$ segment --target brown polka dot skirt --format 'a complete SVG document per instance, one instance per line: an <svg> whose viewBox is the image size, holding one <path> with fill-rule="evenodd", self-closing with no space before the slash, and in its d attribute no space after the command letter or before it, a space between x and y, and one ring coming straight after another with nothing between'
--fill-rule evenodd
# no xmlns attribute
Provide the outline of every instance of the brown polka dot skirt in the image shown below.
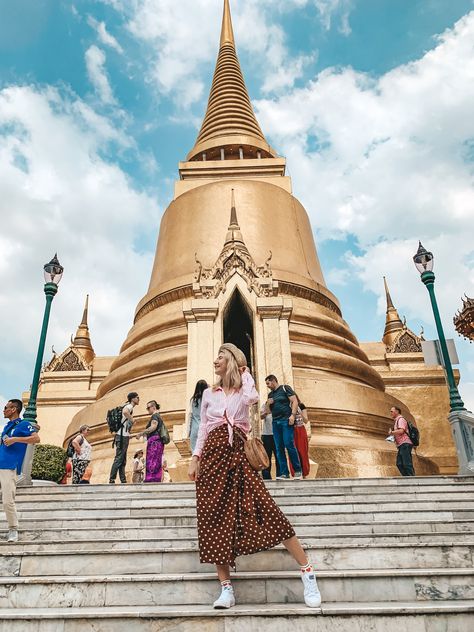
<svg viewBox="0 0 474 632"><path fill-rule="evenodd" d="M247 555L272 548L283 541L296 535L292 526L273 500L259 474L252 469L245 456L243 447L245 439L239 429L234 430L233 446L230 446L227 426L223 425L212 431L207 438L202 454L200 466L200 474L196 483L198 536L201 563L209 563L235 566L235 557L243 555Z"/></svg>

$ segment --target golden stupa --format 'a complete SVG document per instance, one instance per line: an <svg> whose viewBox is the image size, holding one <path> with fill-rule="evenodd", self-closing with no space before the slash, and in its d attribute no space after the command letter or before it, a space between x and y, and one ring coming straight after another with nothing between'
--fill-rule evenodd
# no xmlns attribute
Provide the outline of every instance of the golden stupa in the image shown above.
<svg viewBox="0 0 474 632"><path fill-rule="evenodd" d="M213 380L212 362L222 341L232 341L245 350L262 397L266 397L265 378L270 372L295 389L308 408L312 428L311 457L319 466L317 476L383 476L396 474L394 447L386 442L390 407L399 405L407 418L413 418L404 402L415 402L415 390L403 399L401 388L409 367L420 376L424 366L418 349L407 349L401 373L391 370L388 344L404 335L406 329L391 304L383 343L369 343L373 364L344 320L338 300L326 286L307 213L292 192L291 179L285 175L286 161L268 144L253 111L236 52L229 2L225 0L220 47L206 115L194 146L180 166L174 197L163 216L148 292L137 305L133 326L115 359L95 358L88 336L79 335L68 353L88 354L91 391L75 399L87 405L75 414L65 433L64 442L84 423L91 424L95 466L94 481L106 480L113 456L105 411L124 402L129 391L138 391L142 400L135 414L140 429L146 421L145 403L152 398L159 401L164 418L172 433L173 442L167 448L168 464L174 464L176 480L184 477L188 454L187 407L197 379ZM440 470L428 451L416 459L417 474L435 473ZM44 373L43 397L57 389L58 373ZM438 371L429 383L441 388L438 409L444 416L445 398L442 375ZM455 469L455 456L451 443L444 464L446 473ZM397 397L385 391L385 374ZM57 366L46 371L68 371L55 361ZM445 434L449 444L449 427Z"/></svg>

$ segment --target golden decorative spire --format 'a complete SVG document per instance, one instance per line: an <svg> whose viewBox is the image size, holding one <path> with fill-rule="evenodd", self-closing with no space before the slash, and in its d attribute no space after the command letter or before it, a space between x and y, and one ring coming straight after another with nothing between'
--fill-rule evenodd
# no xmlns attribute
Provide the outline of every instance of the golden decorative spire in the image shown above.
<svg viewBox="0 0 474 632"><path fill-rule="evenodd" d="M235 196L234 189L232 189L231 198L231 213L230 222L226 238L225 245L226 246L231 243L239 242L246 249L240 227L238 223L237 216L235 201Z"/></svg>
<svg viewBox="0 0 474 632"><path fill-rule="evenodd" d="M224 0L224 8L221 33L220 47L224 46L225 44L229 44L235 47L235 42L233 30L231 14L229 0Z"/></svg>
<svg viewBox="0 0 474 632"><path fill-rule="evenodd" d="M91 343L88 325L88 307L89 295L87 295L83 313L82 320L77 330L76 335L72 343L73 347L80 349L82 354L89 364L95 356L95 353Z"/></svg>
<svg viewBox="0 0 474 632"><path fill-rule="evenodd" d="M273 157L277 155L268 144L254 114L236 52L229 0L224 0L224 8L219 52L206 114L194 147L188 155L187 160L213 160L247 158L251 159Z"/></svg>
<svg viewBox="0 0 474 632"><path fill-rule="evenodd" d="M404 330L404 325L392 301L385 276L384 278L383 276L385 289L387 306L386 315L386 324L382 340L388 348L394 343L394 342L399 332Z"/></svg>

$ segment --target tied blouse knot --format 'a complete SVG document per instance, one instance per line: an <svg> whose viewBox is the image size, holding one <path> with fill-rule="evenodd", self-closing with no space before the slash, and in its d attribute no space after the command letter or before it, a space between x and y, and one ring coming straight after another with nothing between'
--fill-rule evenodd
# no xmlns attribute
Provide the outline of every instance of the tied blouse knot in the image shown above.
<svg viewBox="0 0 474 632"><path fill-rule="evenodd" d="M229 444L233 444L233 430L235 426L248 433L251 427L249 416L249 406L259 401L259 396L255 388L255 382L248 370L241 375L242 383L241 389L226 395L222 387L206 389L203 394L201 408L201 418L197 440L193 455L200 457L207 438L211 431L224 424L229 426Z"/></svg>

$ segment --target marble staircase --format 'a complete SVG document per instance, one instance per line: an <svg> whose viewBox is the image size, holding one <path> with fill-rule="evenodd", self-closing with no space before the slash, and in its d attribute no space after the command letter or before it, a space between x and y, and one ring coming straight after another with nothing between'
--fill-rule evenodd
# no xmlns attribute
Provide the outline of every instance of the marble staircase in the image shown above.
<svg viewBox="0 0 474 632"><path fill-rule="evenodd" d="M286 631L289 625L296 632L401 632L467 632L474 629L474 477L451 477L400 479L337 479L268 483L270 491L294 525L317 568L323 603L321 610L309 610L302 603L302 585L292 560L282 547L238 560L234 583L239 606L227 612L213 611L209 606L219 593L212 567L198 564L194 488L192 484L40 487L18 490L17 501L21 522L20 541L12 545L0 540L0 632L184 632L247 632Z"/></svg>

